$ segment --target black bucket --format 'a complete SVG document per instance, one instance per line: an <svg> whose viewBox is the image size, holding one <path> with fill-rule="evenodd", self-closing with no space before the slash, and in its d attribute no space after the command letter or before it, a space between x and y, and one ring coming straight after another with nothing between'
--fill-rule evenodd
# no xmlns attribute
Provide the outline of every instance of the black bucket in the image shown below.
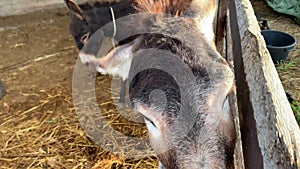
<svg viewBox="0 0 300 169"><path fill-rule="evenodd" d="M294 49L297 42L295 38L291 35L283 32L272 30L262 30L261 32L263 37L264 37L267 47L274 63L278 63L283 60L285 60L289 52Z"/></svg>

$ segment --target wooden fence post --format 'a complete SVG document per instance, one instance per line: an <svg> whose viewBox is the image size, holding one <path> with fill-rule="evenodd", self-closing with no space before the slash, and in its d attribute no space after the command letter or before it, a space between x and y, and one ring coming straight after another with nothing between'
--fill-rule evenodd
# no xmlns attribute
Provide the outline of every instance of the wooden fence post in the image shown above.
<svg viewBox="0 0 300 169"><path fill-rule="evenodd" d="M245 169L292 169L300 167L300 132L289 103L274 65L264 43L253 9L249 0L232 0L230 7L230 17L232 41L232 49L234 60L234 66L237 89L237 97L241 123L241 129Z"/></svg>

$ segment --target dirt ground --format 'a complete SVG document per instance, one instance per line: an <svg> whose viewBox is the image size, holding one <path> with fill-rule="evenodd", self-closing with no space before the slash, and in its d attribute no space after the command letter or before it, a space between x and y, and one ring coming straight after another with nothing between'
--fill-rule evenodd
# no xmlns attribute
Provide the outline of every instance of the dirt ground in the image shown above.
<svg viewBox="0 0 300 169"><path fill-rule="evenodd" d="M72 78L78 52L72 37L69 32L69 18L66 8L40 11L25 15L0 18L0 78L3 82L7 90L7 95L0 102L0 168L97 168L101 169L120 168L156 168L157 160L150 148L147 149L148 156L138 159L125 159L107 151L96 144L94 136L85 132L78 119L83 118L76 113L73 104L72 93L79 91L72 91ZM103 120L100 118L106 118L114 129L128 136L142 138L147 137L145 126L137 122L129 122L116 113L117 109L113 103L110 89L112 79L107 76L97 76L95 88L97 102L102 112L106 113L105 117L96 117L91 121ZM286 91L292 94L293 98L300 100L300 81L299 66L300 44L298 43L295 50L291 52L285 64L295 60L295 65L286 70L277 65L281 80ZM300 27L291 19L286 16L274 13L261 2L255 2L256 11L267 18L272 29L288 32L300 40ZM110 135L102 135L110 140ZM122 154L129 152L118 152Z"/></svg>

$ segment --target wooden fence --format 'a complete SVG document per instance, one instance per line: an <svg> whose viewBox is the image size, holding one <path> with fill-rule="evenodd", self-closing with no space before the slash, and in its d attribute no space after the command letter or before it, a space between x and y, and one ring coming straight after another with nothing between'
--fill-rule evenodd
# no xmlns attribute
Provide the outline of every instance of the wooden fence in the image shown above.
<svg viewBox="0 0 300 169"><path fill-rule="evenodd" d="M230 98L231 107L234 113L235 119L236 129L238 133L238 139L235 154L235 166L239 169L292 169L300 168L300 134L299 127L296 121L276 70L265 44L258 25L253 9L249 0L219 0L219 5L217 35L217 48L226 58L232 66L235 73L236 85L236 95L232 94Z"/></svg>

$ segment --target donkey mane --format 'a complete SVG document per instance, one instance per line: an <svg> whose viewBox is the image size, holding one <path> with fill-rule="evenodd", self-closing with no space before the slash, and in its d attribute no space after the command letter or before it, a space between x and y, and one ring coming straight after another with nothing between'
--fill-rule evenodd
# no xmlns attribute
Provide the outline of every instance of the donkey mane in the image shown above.
<svg viewBox="0 0 300 169"><path fill-rule="evenodd" d="M189 0L136 0L135 9L140 12L143 13L143 12L156 13L165 13L177 16L179 16L187 10L191 3L191 1Z"/></svg>

